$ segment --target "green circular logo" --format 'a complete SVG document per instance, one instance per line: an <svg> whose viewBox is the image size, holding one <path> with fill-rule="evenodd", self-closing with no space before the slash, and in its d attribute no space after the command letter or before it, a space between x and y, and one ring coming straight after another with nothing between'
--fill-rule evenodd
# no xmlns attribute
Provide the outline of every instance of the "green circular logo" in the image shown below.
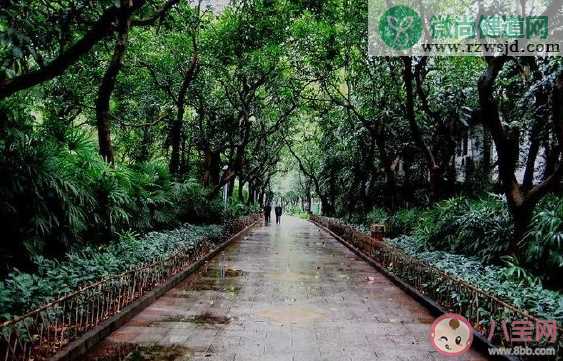
<svg viewBox="0 0 563 361"><path fill-rule="evenodd" d="M407 6L402 5L398 5L390 8L384 13L379 22L379 32L385 44L394 49L398 50L402 50L410 48L417 43L421 36L422 35L423 25L422 19L416 11Z"/></svg>

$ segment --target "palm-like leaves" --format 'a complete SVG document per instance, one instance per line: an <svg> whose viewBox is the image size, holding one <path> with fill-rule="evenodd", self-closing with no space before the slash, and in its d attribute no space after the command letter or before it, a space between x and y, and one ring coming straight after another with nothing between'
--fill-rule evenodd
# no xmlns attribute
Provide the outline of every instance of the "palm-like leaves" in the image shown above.
<svg viewBox="0 0 563 361"><path fill-rule="evenodd" d="M548 198L543 201L539 210L533 218L531 225L530 230L524 239L526 252L526 260L528 264L533 265L536 270L547 275L550 281L558 281L560 275L563 270L563 204L560 198L554 196Z"/></svg>

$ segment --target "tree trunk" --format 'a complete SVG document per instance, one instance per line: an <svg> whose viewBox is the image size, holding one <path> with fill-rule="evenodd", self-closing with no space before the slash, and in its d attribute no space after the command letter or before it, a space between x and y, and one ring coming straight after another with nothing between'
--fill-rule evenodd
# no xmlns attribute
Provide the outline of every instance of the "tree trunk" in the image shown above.
<svg viewBox="0 0 563 361"><path fill-rule="evenodd" d="M321 204L322 212L321 212L323 216L331 217L335 215L335 210L332 204L324 197L322 197L321 200Z"/></svg>
<svg viewBox="0 0 563 361"><path fill-rule="evenodd" d="M238 192L238 200L239 202L243 202L244 193L243 192L244 187L245 183L244 179L243 178L239 176L239 180L238 185L239 185Z"/></svg>
<svg viewBox="0 0 563 361"><path fill-rule="evenodd" d="M189 152L190 150L188 146L186 137L184 136L182 137L181 148L181 152L179 170L179 174L183 176L184 176L189 173L188 172L188 164Z"/></svg>
<svg viewBox="0 0 563 361"><path fill-rule="evenodd" d="M396 181L395 174L392 167L393 161L389 156L387 150L386 139L383 127L377 131L376 142L377 147L378 145L379 155L383 166L385 177L385 184L383 192L383 197L384 207L388 210L394 210L396 202L395 198L396 194Z"/></svg>
<svg viewBox="0 0 563 361"><path fill-rule="evenodd" d="M385 182L383 200L384 198L384 205L387 210L392 211L396 210L396 195L397 191L395 175L393 171L389 165L384 165L385 171L385 178L386 178Z"/></svg>
<svg viewBox="0 0 563 361"><path fill-rule="evenodd" d="M522 205L515 207L512 212L514 221L514 230L513 237L514 241L510 243L509 253L515 255L520 255L520 246L519 242L524 238L531 222L532 218L534 205L522 204Z"/></svg>
<svg viewBox="0 0 563 361"><path fill-rule="evenodd" d="M481 187L482 186L488 186L491 182L491 147L492 149L491 137L487 127L483 127L482 142L483 140L483 156L482 160L479 165L478 174Z"/></svg>
<svg viewBox="0 0 563 361"><path fill-rule="evenodd" d="M534 179L535 173L535 165L537 157L539 152L540 144L539 134L541 129L541 121L536 120L533 125L531 130L530 137L530 143L524 176L523 181L523 189L526 191L530 190L533 186Z"/></svg>
<svg viewBox="0 0 563 361"><path fill-rule="evenodd" d="M113 54L100 86L96 103L96 116L100 156L109 163L113 164L114 158L111 137L111 127L109 117L109 105L111 96L114 90L117 76L122 66L122 62L127 46L130 25L129 0L121 0L121 6L118 17L118 32Z"/></svg>
<svg viewBox="0 0 563 361"><path fill-rule="evenodd" d="M438 167L432 167L430 170L430 185L432 196L434 201L441 199L441 196L443 193L442 170Z"/></svg>
<svg viewBox="0 0 563 361"><path fill-rule="evenodd" d="M141 147L137 161L141 162L145 162L149 160L150 156L151 134L151 130L149 125L145 125L142 129L142 138Z"/></svg>
<svg viewBox="0 0 563 361"><path fill-rule="evenodd" d="M220 153L215 151L209 151L205 151L204 168L204 173L203 182L204 186L209 187L215 187L219 184L220 180L220 174L221 170L220 163Z"/></svg>
<svg viewBox="0 0 563 361"><path fill-rule="evenodd" d="M442 172L438 164L435 159L434 155L426 143L421 130L416 121L416 116L414 108L414 103L413 84L414 76L412 70L412 58L407 56L402 57L404 67L403 76L406 94L405 106L407 118L412 135L417 146L422 150L428 165L428 167L430 174L430 182L433 201L441 198L441 183Z"/></svg>
<svg viewBox="0 0 563 361"><path fill-rule="evenodd" d="M183 136L183 120L185 112L185 106L186 96L190 85L197 71L198 65L198 57L194 54L191 64L188 70L185 72L183 81L180 88L176 105L176 118L172 123L170 131L171 155L169 166L170 171L174 176L179 177L181 176L180 163L180 149Z"/></svg>
<svg viewBox="0 0 563 361"><path fill-rule="evenodd" d="M514 158L515 160L514 149L501 122L498 107L493 96L493 88L498 74L507 60L504 56L503 57L487 58L488 67L481 76L478 83L480 109L484 124L489 128L497 149L499 168L499 174L514 222L514 235L509 248L510 254L521 255L521 242L526 232L531 220L534 208L539 200L555 185L559 183L562 170L560 162L554 171L546 180L527 191L518 184L514 172ZM557 153L557 159L561 160L561 143L563 139L563 118L560 107L563 102L563 72L561 72L556 79L552 93L551 101L553 129L559 142L559 149Z"/></svg>
<svg viewBox="0 0 563 361"><path fill-rule="evenodd" d="M253 183L254 182L250 181L248 183L248 192L247 205L251 205L254 204L254 188Z"/></svg>
<svg viewBox="0 0 563 361"><path fill-rule="evenodd" d="M228 197L231 198L232 198L234 191L236 177L232 177L230 181L228 183Z"/></svg>
<svg viewBox="0 0 563 361"><path fill-rule="evenodd" d="M554 171L556 167L558 159L559 154L557 146L554 141L548 139L545 143L545 147L544 154L545 163L544 170L542 176L542 180L544 181L549 178L549 177Z"/></svg>
<svg viewBox="0 0 563 361"><path fill-rule="evenodd" d="M263 207L264 205L265 207L264 198L264 194L262 190L261 189L258 193L258 198L257 196L258 202L258 204Z"/></svg>
<svg viewBox="0 0 563 361"><path fill-rule="evenodd" d="M375 154L375 148L376 144L375 139L370 137L370 143L363 167L364 170L370 169L372 170L371 175L368 171L361 172L361 180L359 193L361 198L360 201L362 201L364 214L366 214L370 211L373 206L374 202L369 191L366 187L368 182L375 171L374 162ZM372 181L374 179L372 176Z"/></svg>

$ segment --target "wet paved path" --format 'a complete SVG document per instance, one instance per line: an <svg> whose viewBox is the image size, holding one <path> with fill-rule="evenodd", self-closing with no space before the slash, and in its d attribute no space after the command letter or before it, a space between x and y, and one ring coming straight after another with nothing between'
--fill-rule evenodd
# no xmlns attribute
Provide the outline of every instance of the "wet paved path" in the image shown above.
<svg viewBox="0 0 563 361"><path fill-rule="evenodd" d="M95 359L120 345L145 345L139 351L146 359L179 360L206 360L229 361L233 360L290 361L437 360L446 359L433 350L426 336L433 318L425 309L325 232L308 222L285 216L282 224L257 227L244 239L228 248L204 269L169 292L104 341L90 357ZM485 360L475 353L468 353L458 360Z"/></svg>

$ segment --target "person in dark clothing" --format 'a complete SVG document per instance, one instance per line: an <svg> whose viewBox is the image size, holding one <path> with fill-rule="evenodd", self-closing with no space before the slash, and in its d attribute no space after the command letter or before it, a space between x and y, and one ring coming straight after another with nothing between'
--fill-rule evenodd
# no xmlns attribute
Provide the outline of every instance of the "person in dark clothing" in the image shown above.
<svg viewBox="0 0 563 361"><path fill-rule="evenodd" d="M264 210L265 224L269 224L270 222L271 207L268 203L264 208Z"/></svg>
<svg viewBox="0 0 563 361"><path fill-rule="evenodd" d="M281 205L277 205L275 208L276 220L276 224L280 224L281 222L282 209Z"/></svg>

